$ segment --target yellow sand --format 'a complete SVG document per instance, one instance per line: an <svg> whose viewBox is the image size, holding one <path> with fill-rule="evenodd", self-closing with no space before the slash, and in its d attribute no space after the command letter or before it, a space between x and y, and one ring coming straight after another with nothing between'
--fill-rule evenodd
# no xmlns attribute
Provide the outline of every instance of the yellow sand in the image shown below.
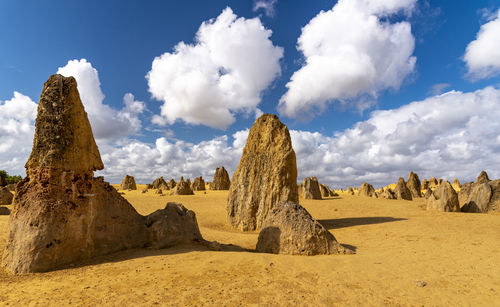
<svg viewBox="0 0 500 307"><path fill-rule="evenodd" d="M307 200L302 202L309 212L331 230L339 241L356 249L357 254L337 256L292 256L260 254L244 250L254 248L259 234L234 232L225 223L226 191L196 192L195 196L160 196L152 193L140 194L140 190L127 192L124 196L144 215L165 206L167 201L178 201L196 212L201 231L206 239L238 245L234 251L209 251L203 248L187 246L162 250L133 250L107 256L49 273L13 276L0 269L0 304L18 306L53 305L113 305L130 306L159 304L180 306L193 305L233 306L244 305L363 305L448 305L499 306L500 302L500 215L426 212L423 208L424 200L402 201L367 198L344 195L324 200ZM0 216L0 251L4 248L7 236L7 216ZM418 286L415 281L427 282L425 287Z"/></svg>

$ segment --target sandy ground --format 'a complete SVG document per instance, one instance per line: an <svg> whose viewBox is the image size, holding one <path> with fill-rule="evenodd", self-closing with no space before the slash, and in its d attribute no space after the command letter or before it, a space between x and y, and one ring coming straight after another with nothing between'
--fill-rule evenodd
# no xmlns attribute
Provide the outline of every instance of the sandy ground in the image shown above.
<svg viewBox="0 0 500 307"><path fill-rule="evenodd" d="M141 185L138 191L126 192L125 196L142 215L163 207L169 201L178 201L196 212L202 234L207 239L237 245L233 250L214 252L202 248L189 246L160 250L139 250L125 251L48 273L14 276L0 269L0 304L18 306L59 305L120 305L124 306L159 305L185 306L190 305L242 306L253 305L377 305L399 305L500 306L500 215L428 212L422 209L424 200L404 201L376 199L342 195L337 198L301 201L303 205L335 235L338 241L356 250L356 255L328 256L289 256L253 253L258 234L233 231L225 223L226 191L197 192L195 196L160 196L152 193L140 194ZM6 244L8 217L0 215L0 252Z"/></svg>

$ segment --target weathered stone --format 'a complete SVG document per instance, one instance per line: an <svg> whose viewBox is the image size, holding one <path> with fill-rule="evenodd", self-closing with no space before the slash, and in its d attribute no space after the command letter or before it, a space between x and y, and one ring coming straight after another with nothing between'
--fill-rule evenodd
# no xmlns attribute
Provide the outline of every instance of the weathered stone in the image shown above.
<svg viewBox="0 0 500 307"><path fill-rule="evenodd" d="M11 205L12 201L14 196L6 186L2 187L0 187L0 205Z"/></svg>
<svg viewBox="0 0 500 307"><path fill-rule="evenodd" d="M293 202L281 202L271 210L262 225L262 229L259 234L256 250L260 252L279 254L304 255L335 254L350 254L354 252L344 247L336 241L335 237L319 223L301 206Z"/></svg>
<svg viewBox="0 0 500 307"><path fill-rule="evenodd" d="M432 190L429 188L428 188L425 193L424 198L427 199L432 195Z"/></svg>
<svg viewBox="0 0 500 307"><path fill-rule="evenodd" d="M320 189L322 198L323 197L330 197L333 192L331 191L330 190L328 186L324 184L320 184Z"/></svg>
<svg viewBox="0 0 500 307"><path fill-rule="evenodd" d="M414 198L418 198L422 197L421 192L421 184L418 176L416 173L410 172L408 179L407 186L411 193L413 199Z"/></svg>
<svg viewBox="0 0 500 307"><path fill-rule="evenodd" d="M446 212L459 212L460 208L458 200L458 196L456 192L448 181L446 181L435 189L432 193L427 200L426 204L427 206L427 210L432 210Z"/></svg>
<svg viewBox="0 0 500 307"><path fill-rule="evenodd" d="M134 177L132 176L126 175L122 182L120 187L122 191L123 190L137 190L137 189Z"/></svg>
<svg viewBox="0 0 500 307"><path fill-rule="evenodd" d="M422 192L423 190L427 190L429 187L429 181L426 179L425 178L422 182L421 187Z"/></svg>
<svg viewBox="0 0 500 307"><path fill-rule="evenodd" d="M358 191L358 196L370 197L374 197L377 198L374 187L372 185L365 182L363 182Z"/></svg>
<svg viewBox="0 0 500 307"><path fill-rule="evenodd" d="M490 180L486 172L484 171L482 171L478 176L476 180L476 183L486 183L490 181Z"/></svg>
<svg viewBox="0 0 500 307"><path fill-rule="evenodd" d="M406 184L407 183L403 180L405 179L401 177L398 180L398 181L394 190L394 194L396 198L396 199L411 200L412 200L412 195Z"/></svg>
<svg viewBox="0 0 500 307"><path fill-rule="evenodd" d="M26 164L26 169L50 168L80 172L100 170L104 168L89 122L78 92L75 79L71 77L66 78L60 75L52 75L45 83L39 102L35 133L32 152Z"/></svg>
<svg viewBox="0 0 500 307"><path fill-rule="evenodd" d="M5 186L10 190L8 191L15 191L16 184L9 184Z"/></svg>
<svg viewBox="0 0 500 307"><path fill-rule="evenodd" d="M0 206L0 215L9 215L10 213L11 212L9 208Z"/></svg>
<svg viewBox="0 0 500 307"><path fill-rule="evenodd" d="M396 199L396 198L393 191L389 188L386 188L388 189L383 190L380 195L382 198L389 199Z"/></svg>
<svg viewBox="0 0 500 307"><path fill-rule="evenodd" d="M210 186L211 190L229 190L231 182L230 181L229 176L225 168L223 166L217 168L214 174L213 181ZM248 144L248 139L247 142Z"/></svg>
<svg viewBox="0 0 500 307"><path fill-rule="evenodd" d="M264 114L255 121L251 128L237 169L232 177L227 206L227 217L232 226L244 231L261 229L262 223L270 211L281 201L298 201L297 184L297 171L295 154L292 147L289 131L276 115ZM220 176L215 176L212 185L216 185L215 179Z"/></svg>
<svg viewBox="0 0 500 307"><path fill-rule="evenodd" d="M151 185L148 186L148 188L153 189L161 189L168 190L168 186L166 182L162 176L158 178L157 178L153 181Z"/></svg>
<svg viewBox="0 0 500 307"><path fill-rule="evenodd" d="M81 260L126 249L147 246L163 246L163 242L171 239L158 236L162 226L149 227L161 218L156 217L150 225L146 225L147 218L139 214L112 186L105 182L102 177L94 178L93 171L102 168L101 158L93 137L89 122L80 100L74 78L54 75L45 83L39 103L33 150L27 163L27 175L16 187L14 207L9 219L9 234L3 257L3 265L10 271L16 273L41 272L49 270ZM167 234L176 233L169 225ZM191 222L185 225L191 227Z"/></svg>
<svg viewBox="0 0 500 307"><path fill-rule="evenodd" d="M460 191L461 187L459 180L456 178L455 178L452 184L452 186L455 190L456 191Z"/></svg>
<svg viewBox="0 0 500 307"><path fill-rule="evenodd" d="M177 184L175 180L172 178L167 184L167 190L174 189Z"/></svg>
<svg viewBox="0 0 500 307"><path fill-rule="evenodd" d="M314 177L308 177L304 178L303 182L298 186L298 194L300 198L307 199L322 199L320 188L319 184L316 177L312 176Z"/></svg>
<svg viewBox="0 0 500 307"><path fill-rule="evenodd" d="M205 183L201 175L200 177L196 177L193 181L192 188L194 191L202 191L206 190Z"/></svg>
<svg viewBox="0 0 500 307"><path fill-rule="evenodd" d="M500 180L490 180L486 172L482 171L475 182L462 184L459 194L459 201L462 212L483 213L486 213L490 211L498 211L500 200Z"/></svg>
<svg viewBox="0 0 500 307"><path fill-rule="evenodd" d="M180 244L195 243L203 243L204 241L200 232L194 212L185 208L181 203L168 202L165 208L154 212L147 216L145 224L149 231L150 237L149 243L147 245L154 248L165 248Z"/></svg>
<svg viewBox="0 0 500 307"><path fill-rule="evenodd" d="M170 193L170 195L194 195L194 193L192 189L191 188L189 183L185 181L183 177L182 176L180 180L175 187Z"/></svg>
<svg viewBox="0 0 500 307"><path fill-rule="evenodd" d="M435 177L431 177L433 178L429 179L429 188L434 189L439 185L437 179Z"/></svg>
<svg viewBox="0 0 500 307"><path fill-rule="evenodd" d="M156 189L155 192L155 194L158 194L162 195L163 194L163 190L161 189Z"/></svg>

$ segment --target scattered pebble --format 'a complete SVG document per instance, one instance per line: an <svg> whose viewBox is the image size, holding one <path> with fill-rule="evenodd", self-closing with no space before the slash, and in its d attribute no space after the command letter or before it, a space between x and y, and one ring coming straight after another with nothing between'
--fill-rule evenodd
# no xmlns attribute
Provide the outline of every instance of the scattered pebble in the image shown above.
<svg viewBox="0 0 500 307"><path fill-rule="evenodd" d="M423 281L415 280L414 283L416 286L421 287L425 287L427 284L427 282Z"/></svg>

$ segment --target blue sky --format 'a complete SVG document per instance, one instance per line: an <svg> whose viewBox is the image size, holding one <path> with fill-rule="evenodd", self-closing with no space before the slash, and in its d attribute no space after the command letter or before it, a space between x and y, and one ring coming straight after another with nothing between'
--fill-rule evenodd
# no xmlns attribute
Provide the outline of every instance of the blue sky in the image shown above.
<svg viewBox="0 0 500 307"><path fill-rule="evenodd" d="M90 84L89 101L95 98L98 102L84 102L94 130L99 130L98 122L110 123L109 134L97 132L96 137L107 168L102 174L115 183L128 172L146 183L160 175L168 177L211 175L216 165L223 164L232 172L237 165L245 131L255 119L256 110L278 114L291 131L298 158L299 179L315 174L323 182L336 186L358 185L364 180L380 185L392 182L412 170L420 172L421 177L436 176L451 180L455 176L462 180L472 180L482 168L499 177L498 148L496 142L476 144L476 139L496 139L500 132L495 125L480 135L470 129L476 111L495 107L499 83L498 42L482 43L472 64L464 60L467 46L476 39L481 26L491 23L490 32L495 32L500 1L427 1L405 0L396 5L380 0L371 9L362 4L356 7L332 1L152 1L31 1L0 1L0 106L14 108L16 91L36 103L46 78L73 60L80 61L64 71L69 74L75 69L96 69L104 99L100 99ZM219 25L215 19L229 7L236 21L243 17L242 30L247 26L250 32L234 34L248 44L247 53L231 54L231 45L207 35L206 39L214 40L211 53L237 57L230 66L222 68L222 76L253 60L258 69L274 68L260 76L252 73L243 78L244 85L266 79L243 94L232 88L230 98L224 106L232 120L193 110L208 103L177 92L173 95L172 79L185 77L186 71L170 77L155 77L156 91L145 77L151 71L154 59L166 53L175 54L175 46L180 42L197 46L195 35L203 22L215 29ZM445 129L450 133L427 133L427 139L412 138L400 131L385 131L382 124L363 130L367 123L379 122L376 116L390 118L392 114L377 114L376 110L398 110L412 102L420 102L430 108L434 104L440 105L451 98L434 98L439 94L450 91L456 97L449 103L469 106L463 119L437 117L428 120L423 113L410 120L411 115L403 114L402 126L415 121L422 125ZM29 111L24 119L5 111L0 117L6 123L0 137L4 144L0 149L0 168L20 174L31 144L18 144L8 137L31 138L33 116ZM385 56L395 59L390 66L375 64L372 78L361 76L343 85L357 69L369 69L371 65L335 65L322 71L304 69L304 81L296 84L285 105L294 103L296 108L280 109L278 104L288 92L287 83L318 54L328 63L328 56L342 64L350 62L343 58L342 40L358 49L356 55L382 62ZM381 43L349 37L364 34L355 30L364 23L350 23L359 12L359 19L376 17L379 25L390 27L402 22L409 26L408 32L397 39L392 31ZM162 62L166 67L182 67L194 60L187 50L176 59ZM193 103L193 108L175 113L171 107L162 115L160 107L175 101L182 105ZM466 158L448 154L452 149L484 153ZM399 145L384 151L387 139L405 139L406 149ZM322 44L305 43L303 51L297 49L299 36L310 42L314 37L321 37ZM336 13L324 14L322 25L311 26L321 11L331 12L333 7ZM355 143L365 138L369 129L379 132L360 145ZM183 91L197 92L190 81L182 84ZM123 98L126 93L134 94L129 107L125 107ZM481 103L482 91L489 87L494 88ZM305 96L313 95L318 91L309 108ZM446 141L445 147L421 145ZM222 26L215 35L222 37L228 30ZM353 156L370 162L346 161ZM306 49L315 56L308 59L302 52ZM203 87L207 100L214 93ZM7 129L6 125L18 125L24 129ZM426 164L429 159L435 159L436 168ZM395 77L381 75L393 69ZM109 121L115 116L121 118L115 125ZM492 58L491 63L482 63L480 58ZM254 27L247 21L254 20L261 23ZM266 39L263 33L270 30L273 34ZM161 94L178 99L161 99ZM257 8L260 2L268 8ZM496 37L490 33L484 40ZM93 118L110 111L100 119ZM476 106L467 99L482 104ZM234 108L240 102L244 107ZM25 100L26 110L31 107Z"/></svg>

